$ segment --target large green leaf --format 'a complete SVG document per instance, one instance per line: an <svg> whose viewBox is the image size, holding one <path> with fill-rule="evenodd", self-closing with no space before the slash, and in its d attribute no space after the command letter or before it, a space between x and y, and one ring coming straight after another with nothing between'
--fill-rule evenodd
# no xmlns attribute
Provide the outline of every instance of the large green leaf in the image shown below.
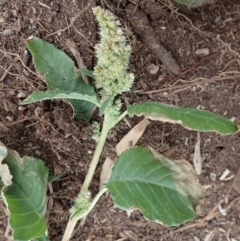
<svg viewBox="0 0 240 241"><path fill-rule="evenodd" d="M10 217L9 223L13 231L14 240L28 240L42 236L46 230L46 226L44 218L46 210L46 190L48 178L48 169L42 160L29 157L21 158L19 156L15 151L8 150L8 156L3 160L8 166L13 177L11 186L5 186L2 190L2 196L4 197L4 201L9 211Z"/></svg>
<svg viewBox="0 0 240 241"><path fill-rule="evenodd" d="M53 99L61 99L65 98L70 99L77 99L87 101L92 103L95 105L99 106L98 100L97 100L96 96L90 96L70 91L72 90L67 90L53 89L55 90L37 91L34 92L23 101L22 100L21 104L28 104L39 101Z"/></svg>
<svg viewBox="0 0 240 241"><path fill-rule="evenodd" d="M80 70L75 67L72 59L63 52L52 45L36 37L30 37L27 41L27 46L33 57L33 61L36 69L44 78L48 86L52 89L57 89L70 90L86 95L93 96L97 96L93 86L84 82L80 74ZM68 101L71 105L75 111L76 118L77 117L89 120L91 116L91 112L95 105L87 101L77 100L72 99Z"/></svg>
<svg viewBox="0 0 240 241"><path fill-rule="evenodd" d="M135 147L127 150L119 157L112 171L112 174L107 185L114 202L117 206L125 210L135 207L139 208L147 219L162 223L168 226L176 226L194 218L195 214L194 208L198 205L198 201L203 198L205 190L199 184L195 172L190 164L184 160L172 160L146 148L140 147Z"/></svg>
<svg viewBox="0 0 240 241"><path fill-rule="evenodd" d="M153 102L148 102L129 106L127 111L130 116L136 115L140 116L143 115L147 118L153 120L158 120L163 122L167 122L179 124L183 125L186 128L198 131L206 132L210 131L214 131L224 135L236 133L239 130L236 124L228 119L218 116L210 112L204 110L189 108L181 108L174 106L161 103Z"/></svg>

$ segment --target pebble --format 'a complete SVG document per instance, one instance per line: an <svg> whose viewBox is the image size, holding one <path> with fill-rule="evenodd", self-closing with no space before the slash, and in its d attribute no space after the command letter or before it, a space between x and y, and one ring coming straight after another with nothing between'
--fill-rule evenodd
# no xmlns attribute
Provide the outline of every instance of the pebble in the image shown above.
<svg viewBox="0 0 240 241"><path fill-rule="evenodd" d="M59 5L58 4L54 4L50 6L52 11L58 12L59 10Z"/></svg>
<svg viewBox="0 0 240 241"><path fill-rule="evenodd" d="M216 181L217 175L215 173L211 172L210 174L210 178L212 181Z"/></svg>
<svg viewBox="0 0 240 241"><path fill-rule="evenodd" d="M2 34L5 36L9 36L13 35L13 30L9 29L4 29L6 30L3 30Z"/></svg>
<svg viewBox="0 0 240 241"><path fill-rule="evenodd" d="M51 24L53 20L53 18L51 14L47 19L47 22Z"/></svg>
<svg viewBox="0 0 240 241"><path fill-rule="evenodd" d="M150 64L147 68L147 71L152 75L156 74L158 72L159 68L160 67L154 64Z"/></svg>
<svg viewBox="0 0 240 241"><path fill-rule="evenodd" d="M195 52L196 55L200 56L204 56L209 55L210 51L209 48L200 48L202 49L197 49Z"/></svg>

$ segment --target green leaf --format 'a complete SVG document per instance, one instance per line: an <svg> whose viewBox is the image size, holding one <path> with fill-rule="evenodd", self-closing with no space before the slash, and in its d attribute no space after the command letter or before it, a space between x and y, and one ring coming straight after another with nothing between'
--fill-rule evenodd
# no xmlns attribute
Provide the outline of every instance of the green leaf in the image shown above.
<svg viewBox="0 0 240 241"><path fill-rule="evenodd" d="M14 240L28 240L42 236L46 230L46 226L44 218L46 210L46 190L48 178L48 169L42 160L30 157L20 158L16 152L8 150L8 156L3 160L8 166L13 177L12 181L12 185L3 188L2 195L4 197L4 201L10 213L10 218L9 222L13 232Z"/></svg>
<svg viewBox="0 0 240 241"><path fill-rule="evenodd" d="M74 63L70 57L60 50L59 50L52 45L36 37L30 37L27 41L27 46L33 57L33 61L36 69L44 78L49 88L54 89L72 90L73 92L77 92L81 94L95 97L97 96L93 86L85 83L82 78L78 69L74 65ZM75 111L75 117L82 118L88 120L90 119L94 104L87 101L70 99L66 100L69 102Z"/></svg>
<svg viewBox="0 0 240 241"><path fill-rule="evenodd" d="M160 222L167 226L176 226L194 218L195 214L194 208L198 205L198 201L203 198L205 190L199 184L195 172L190 164L184 160L171 160L155 152L143 147L135 147L127 150L120 156L112 170L112 174L107 185L113 200L116 205L122 209L125 210L135 207L141 210L146 218L153 221Z"/></svg>
<svg viewBox="0 0 240 241"><path fill-rule="evenodd" d="M24 105L39 101L53 99L65 99L63 98L71 99L75 99L87 101L92 103L95 105L99 106L96 96L90 96L70 91L72 90L67 90L53 89L55 90L37 91L34 92L23 101L20 103Z"/></svg>
<svg viewBox="0 0 240 241"><path fill-rule="evenodd" d="M175 106L154 102L148 102L129 106L127 110L128 114L131 116L135 115L139 116L143 115L147 118L152 120L156 120L164 122L168 122L176 124L180 124L186 128L189 129L204 132L214 131L223 135L226 135L235 133L239 130L236 124L228 119L218 116L210 112L204 110L189 108L180 108Z"/></svg>
<svg viewBox="0 0 240 241"><path fill-rule="evenodd" d="M100 109L99 110L100 114L102 115L106 109L107 107L111 106L116 95L114 94L112 95L111 95L108 97L107 98L101 105Z"/></svg>
<svg viewBox="0 0 240 241"><path fill-rule="evenodd" d="M86 69L80 69L81 72L86 75L94 79L95 79L95 77L93 73L93 71Z"/></svg>
<svg viewBox="0 0 240 241"><path fill-rule="evenodd" d="M48 178L48 183L51 183L61 178L64 174L65 173L60 173L62 174L53 175L49 175Z"/></svg>

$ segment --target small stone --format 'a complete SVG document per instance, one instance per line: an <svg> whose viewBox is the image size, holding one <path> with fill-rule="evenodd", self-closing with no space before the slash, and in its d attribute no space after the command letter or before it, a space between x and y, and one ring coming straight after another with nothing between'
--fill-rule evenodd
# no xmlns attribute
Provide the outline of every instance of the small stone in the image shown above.
<svg viewBox="0 0 240 241"><path fill-rule="evenodd" d="M159 66L158 66L154 64L150 64L147 68L147 71L151 74L153 75L157 73L159 69Z"/></svg>
<svg viewBox="0 0 240 241"><path fill-rule="evenodd" d="M51 24L53 20L53 18L51 14L47 19L47 22Z"/></svg>
<svg viewBox="0 0 240 241"><path fill-rule="evenodd" d="M160 82L163 81L164 78L163 75L159 75L158 78L159 83Z"/></svg>
<svg viewBox="0 0 240 241"><path fill-rule="evenodd" d="M13 34L13 30L9 29L4 29L6 30L3 30L2 34L5 36L11 36Z"/></svg>
<svg viewBox="0 0 240 241"><path fill-rule="evenodd" d="M195 52L196 55L200 56L204 56L209 55L210 51L209 48L200 48L202 49L197 49Z"/></svg>
<svg viewBox="0 0 240 241"><path fill-rule="evenodd" d="M50 6L52 11L58 12L59 10L59 5L58 4L54 4Z"/></svg>
<svg viewBox="0 0 240 241"><path fill-rule="evenodd" d="M217 175L215 173L211 172L210 174L210 178L212 181L216 181Z"/></svg>
<svg viewBox="0 0 240 241"><path fill-rule="evenodd" d="M200 239L198 237L194 236L194 241L200 241Z"/></svg>
<svg viewBox="0 0 240 241"><path fill-rule="evenodd" d="M9 116L6 116L6 119L11 122L13 121L13 117Z"/></svg>
<svg viewBox="0 0 240 241"><path fill-rule="evenodd" d="M20 91L19 92L17 95L17 98L25 98L28 94L26 92Z"/></svg>

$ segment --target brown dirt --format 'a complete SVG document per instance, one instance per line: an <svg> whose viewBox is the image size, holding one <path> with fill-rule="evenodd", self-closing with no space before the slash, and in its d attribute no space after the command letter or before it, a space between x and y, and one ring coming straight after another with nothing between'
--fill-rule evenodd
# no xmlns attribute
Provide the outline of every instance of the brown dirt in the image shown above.
<svg viewBox="0 0 240 241"><path fill-rule="evenodd" d="M31 59L26 53L25 39L32 35L44 38L73 57L66 45L67 39L74 41L77 45L87 67L92 70L94 63L93 46L98 41L97 26L91 8L96 4L113 12L120 20L133 49L130 68L137 78L131 92L123 95L122 99L125 104L154 100L177 105L181 107L200 107L228 117L240 120L240 99L239 90L240 70L239 66L240 60L240 6L238 0L222 0L214 4L190 10L179 10L161 1L128 0L116 1L104 0L100 1L48 0L37 1L33 0L0 0L0 32L7 30L8 36L0 34L0 96L0 140L9 148L16 150L22 155L29 155L44 159L52 174L64 173L63 177L52 184L48 191L49 201L47 216L51 240L60 240L69 217L69 210L83 182L95 145L94 141L90 140L91 128L89 124L73 118L71 108L61 101L47 101L22 107L18 103L34 90L45 89L44 85L35 74ZM72 240L149 240L177 241L194 240L240 240L240 215L239 200L232 204L225 217L217 210L215 216L201 226L174 233L179 228L167 228L155 223L146 221L140 212L136 211L128 218L125 212L115 208L109 196L103 196L86 220L83 226L77 226ZM234 180L220 181L219 176L228 168L235 176L239 170L240 135L224 136L210 133L201 135L201 151L204 158L203 171L200 177L200 182L208 187L204 207L206 216L226 194ZM172 156L184 157L191 162L196 141L196 133L174 125L151 122L138 145L148 144L160 152L170 151ZM190 67L190 72L173 82L175 76L165 68L139 35L135 33L127 17L127 10L129 3L144 12L155 37L171 53L182 72ZM91 187L92 192L97 193L102 162L104 157L114 155L114 147L129 130L125 122L121 122L110 132L105 150ZM0 218L0 240L4 240L3 235L7 227L7 215L1 201ZM217 54L209 58L192 68L202 58L194 52L205 47L211 53ZM233 188L229 195L229 203L240 196ZM160 67L156 74L149 74L150 64ZM142 118L127 119L133 126ZM212 181L210 177L211 172L217 175L217 181ZM183 225L186 226L194 223L203 217ZM158 89L158 93L143 93ZM74 24L68 25L77 14ZM24 68L20 59L27 65L29 69ZM92 119L101 119L95 114ZM229 204L223 203L225 209ZM213 238L208 237L211 233Z"/></svg>

